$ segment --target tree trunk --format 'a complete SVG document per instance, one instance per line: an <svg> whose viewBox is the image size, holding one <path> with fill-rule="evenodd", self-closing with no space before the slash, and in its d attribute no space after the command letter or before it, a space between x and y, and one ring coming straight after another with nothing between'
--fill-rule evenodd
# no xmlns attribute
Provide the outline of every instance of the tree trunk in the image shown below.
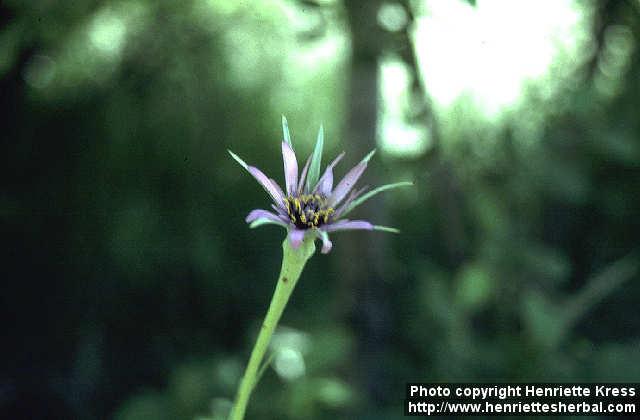
<svg viewBox="0 0 640 420"><path fill-rule="evenodd" d="M384 359L392 328L391 317L386 298L388 284L385 280L385 256L388 252L386 234L379 232L357 232L340 238L341 267L343 306L355 330L357 342L357 351L354 357L355 376L374 403L381 403L389 396ZM377 25L376 17L381 1L371 1L347 1L345 5L347 9L352 43L352 53L350 71L350 90L348 94L348 113L345 142L350 162L356 162L368 152L376 147L376 138L378 110L378 63L385 35ZM357 217L379 224L385 224L385 211L382 200L376 199L359 208ZM380 159L374 158L364 177L370 185L380 185L380 178L376 169L380 169Z"/></svg>

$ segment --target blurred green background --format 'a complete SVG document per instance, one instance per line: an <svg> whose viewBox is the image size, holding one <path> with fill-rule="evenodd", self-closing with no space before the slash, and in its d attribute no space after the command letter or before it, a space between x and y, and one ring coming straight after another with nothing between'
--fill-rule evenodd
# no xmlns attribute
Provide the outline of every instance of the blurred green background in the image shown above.
<svg viewBox="0 0 640 420"><path fill-rule="evenodd" d="M321 122L326 130L325 162L344 149L348 153L338 175L375 146L379 151L360 183L372 185L413 179L415 187L378 196L359 209L357 216L401 229L399 236L367 231L335 234L332 254L315 256L308 265L273 341L278 355L252 397L248 419L401 418L406 381L636 381L640 380L639 253L640 213L640 1L390 1L288 0L260 1L184 0L31 1L9 0L0 3L0 64L2 291L3 344L0 348L0 418L224 419L278 275L284 231L274 226L250 230L243 219L251 209L266 206L269 200L260 187L225 152L229 148L282 183L280 116L287 115L297 152L308 155Z"/></svg>

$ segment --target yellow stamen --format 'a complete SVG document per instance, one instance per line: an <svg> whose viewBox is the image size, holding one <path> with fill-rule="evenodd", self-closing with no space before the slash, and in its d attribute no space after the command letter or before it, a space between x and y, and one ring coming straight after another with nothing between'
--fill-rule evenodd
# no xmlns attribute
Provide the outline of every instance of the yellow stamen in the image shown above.
<svg viewBox="0 0 640 420"><path fill-rule="evenodd" d="M308 194L295 197L289 196L284 199L284 204L292 224L300 228L310 228L314 229L325 223L328 223L331 216L336 211L330 207L326 207L327 203L327 199L323 196L319 194Z"/></svg>

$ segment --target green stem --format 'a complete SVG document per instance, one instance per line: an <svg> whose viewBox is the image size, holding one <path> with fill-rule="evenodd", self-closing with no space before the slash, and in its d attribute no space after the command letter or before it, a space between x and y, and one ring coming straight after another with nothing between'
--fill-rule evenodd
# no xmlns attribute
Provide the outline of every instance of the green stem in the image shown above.
<svg viewBox="0 0 640 420"><path fill-rule="evenodd" d="M243 420L251 393L257 382L259 366L266 352L273 333L275 329L307 261L315 252L314 235L305 235L307 236L298 249L293 249L287 237L282 244L283 250L283 258L281 270L275 290L269 307L250 357L249 361L239 386L234 406L230 414L230 420Z"/></svg>
<svg viewBox="0 0 640 420"><path fill-rule="evenodd" d="M256 376L254 387L261 380L262 376L264 373L268 368L272 362L275 354L276 353L272 351L267 358L262 364L260 367Z"/></svg>

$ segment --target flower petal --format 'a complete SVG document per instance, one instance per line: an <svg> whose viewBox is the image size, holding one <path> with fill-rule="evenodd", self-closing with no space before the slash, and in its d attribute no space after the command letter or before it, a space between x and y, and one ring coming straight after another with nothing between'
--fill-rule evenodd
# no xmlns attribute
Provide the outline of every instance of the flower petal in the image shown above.
<svg viewBox="0 0 640 420"><path fill-rule="evenodd" d="M282 153L284 166L286 189L288 195L295 195L297 187L298 181L298 166L296 157L294 152L290 145L284 141L282 143Z"/></svg>
<svg viewBox="0 0 640 420"><path fill-rule="evenodd" d="M296 249L300 246L304 238L304 237L306 230L296 229L291 229L288 236L290 241L293 248Z"/></svg>
<svg viewBox="0 0 640 420"><path fill-rule="evenodd" d="M279 207L284 209L284 199L285 195L283 191L279 185L273 178L269 178L269 180L271 183L274 189L278 191L278 192L282 198L280 201L280 202L277 203Z"/></svg>
<svg viewBox="0 0 640 420"><path fill-rule="evenodd" d="M329 238L329 235L325 231L318 229L317 232L317 236L321 239L323 243L321 251L324 255L330 252L332 248L332 243Z"/></svg>
<svg viewBox="0 0 640 420"><path fill-rule="evenodd" d="M282 205L284 199L282 191L279 187L274 186L271 180L261 171L257 168L246 164L241 158L229 150L228 151L231 156L244 168L254 177L269 194L275 203L279 205Z"/></svg>
<svg viewBox="0 0 640 420"><path fill-rule="evenodd" d="M251 222L251 223L249 227L252 229L268 224L272 224L280 226L286 228L288 227L288 224L281 222L276 221L265 218L259 218Z"/></svg>
<svg viewBox="0 0 640 420"><path fill-rule="evenodd" d="M346 153L342 152L328 165L320 179L317 184L313 190L313 192L318 192L327 195L330 193L333 186L333 169L340 161Z"/></svg>
<svg viewBox="0 0 640 420"><path fill-rule="evenodd" d="M365 186L359 189L351 191L348 198L337 208L335 213L334 218L335 219L341 218L345 210L350 206L352 202L356 199L364 192L368 189L368 186Z"/></svg>
<svg viewBox="0 0 640 420"><path fill-rule="evenodd" d="M331 168L327 168L327 170L322 178L318 184L317 188L317 192L325 196L329 195L333 186L333 172Z"/></svg>
<svg viewBox="0 0 640 420"><path fill-rule="evenodd" d="M275 222L286 223L284 219L280 216L269 211L261 209L254 209L249 213L245 219L246 223L251 223L259 218L263 218L271 220Z"/></svg>
<svg viewBox="0 0 640 420"><path fill-rule="evenodd" d="M283 216L288 220L289 217L287 212L285 208L282 207L284 206L277 206L274 204L271 205L271 206L279 215Z"/></svg>
<svg viewBox="0 0 640 420"><path fill-rule="evenodd" d="M374 225L367 221L361 220L349 220L345 219L323 226L323 230L327 232L339 231L344 230L374 230Z"/></svg>
<svg viewBox="0 0 640 420"><path fill-rule="evenodd" d="M336 187L331 194L328 201L328 204L333 207L340 203L353 187L366 168L369 160L375 152L375 150L366 155L363 160L348 172Z"/></svg>
<svg viewBox="0 0 640 420"><path fill-rule="evenodd" d="M302 194L304 185L305 185L305 181L309 168L312 159L312 155L310 155L307 160L303 168L298 184L297 194L299 195Z"/></svg>

